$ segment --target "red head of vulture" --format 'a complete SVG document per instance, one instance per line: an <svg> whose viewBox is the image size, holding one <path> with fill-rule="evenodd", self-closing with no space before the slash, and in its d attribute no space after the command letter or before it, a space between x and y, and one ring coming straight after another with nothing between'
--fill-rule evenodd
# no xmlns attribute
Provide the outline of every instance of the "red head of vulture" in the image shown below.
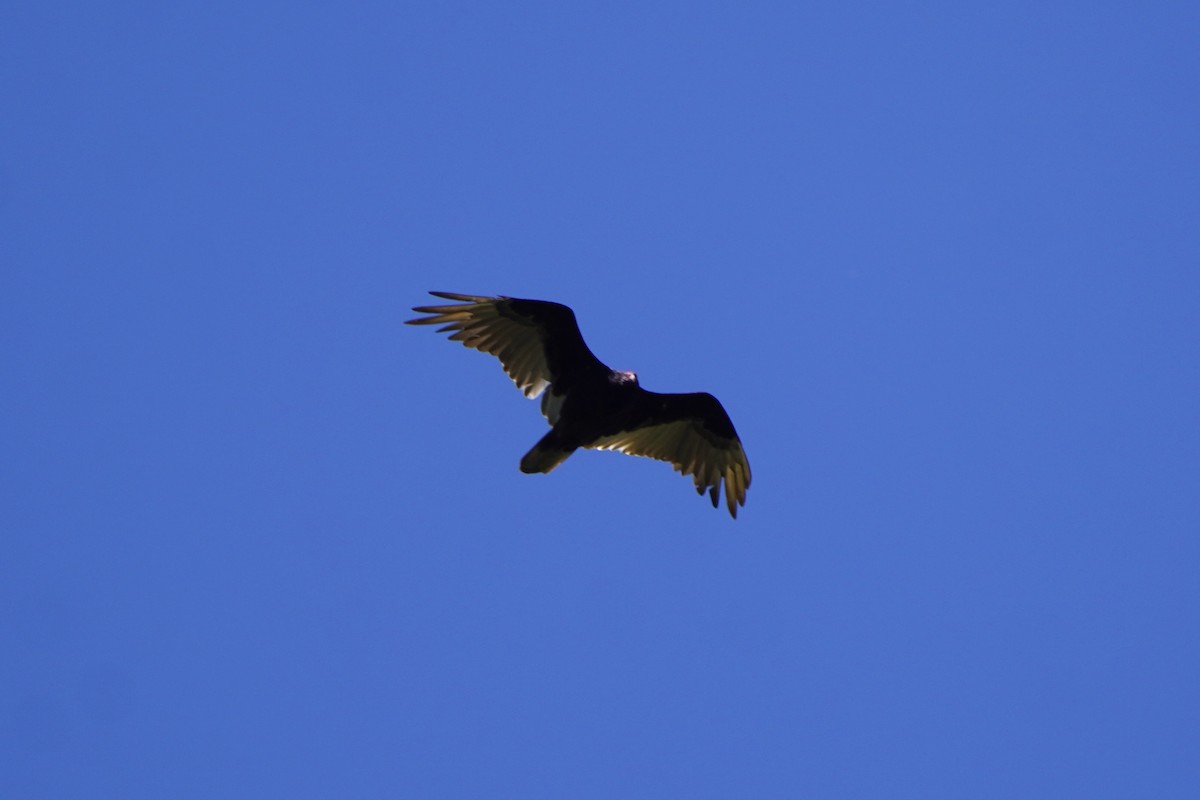
<svg viewBox="0 0 1200 800"><path fill-rule="evenodd" d="M520 469L527 473L549 473L578 448L607 449L669 462L684 475L692 475L698 494L708 493L715 508L723 480L728 510L735 519L752 477L747 458L730 418L716 398L707 393L661 394L641 389L635 373L613 371L597 359L584 342L571 308L557 303L506 297L485 297L442 292L430 293L460 304L416 307L412 310L429 315L411 320L407 324L442 324L438 332L451 331L450 339L499 358L505 371L529 399L542 394L541 409L552 428L521 460Z"/></svg>

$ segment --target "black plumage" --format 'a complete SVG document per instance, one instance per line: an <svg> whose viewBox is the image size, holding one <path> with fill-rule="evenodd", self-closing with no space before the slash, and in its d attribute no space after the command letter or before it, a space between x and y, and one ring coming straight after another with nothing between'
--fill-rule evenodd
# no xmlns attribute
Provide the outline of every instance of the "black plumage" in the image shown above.
<svg viewBox="0 0 1200 800"><path fill-rule="evenodd" d="M634 373L613 371L595 357L584 341L570 307L548 301L430 292L435 296L458 302L454 305L424 306L412 309L427 316L409 320L408 324L434 324L451 333L450 339L498 357L506 372L529 399L542 394L541 408L552 429L520 460L523 472L550 472L578 448L607 449L669 462L684 475L692 475L698 494L708 493L715 508L724 481L727 508L734 519L750 484L751 470L731 419L716 398L707 393L666 394L642 390Z"/></svg>

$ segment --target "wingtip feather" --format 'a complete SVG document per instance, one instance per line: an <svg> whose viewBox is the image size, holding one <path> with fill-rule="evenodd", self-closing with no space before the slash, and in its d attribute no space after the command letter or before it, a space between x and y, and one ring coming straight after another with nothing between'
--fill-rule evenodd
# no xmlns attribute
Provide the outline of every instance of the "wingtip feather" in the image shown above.
<svg viewBox="0 0 1200 800"><path fill-rule="evenodd" d="M429 294L446 299L471 303L479 303L494 300L495 298L484 296L476 296L457 293L438 291L430 291Z"/></svg>
<svg viewBox="0 0 1200 800"><path fill-rule="evenodd" d="M724 479L725 483L726 505L732 517L736 520L737 512L737 504L736 471L734 466L731 465L726 468Z"/></svg>

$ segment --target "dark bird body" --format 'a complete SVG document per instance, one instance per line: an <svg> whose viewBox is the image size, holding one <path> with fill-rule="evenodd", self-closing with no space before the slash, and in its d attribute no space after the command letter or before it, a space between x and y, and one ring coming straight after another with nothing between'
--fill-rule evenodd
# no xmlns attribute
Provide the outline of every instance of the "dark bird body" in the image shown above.
<svg viewBox="0 0 1200 800"><path fill-rule="evenodd" d="M523 473L550 472L578 448L609 449L670 462L684 475L692 475L698 493L708 492L716 508L720 486L724 480L727 508L734 518L750 483L750 468L732 422L716 398L706 393L666 394L642 390L634 373L613 371L594 356L583 340L571 308L557 303L504 297L485 297L431 291L436 296L462 303L458 305L415 307L415 311L430 315L412 320L408 324L441 324L440 331L453 331L450 339L498 357L507 373L528 398L542 394L541 408L552 428L520 461Z"/></svg>

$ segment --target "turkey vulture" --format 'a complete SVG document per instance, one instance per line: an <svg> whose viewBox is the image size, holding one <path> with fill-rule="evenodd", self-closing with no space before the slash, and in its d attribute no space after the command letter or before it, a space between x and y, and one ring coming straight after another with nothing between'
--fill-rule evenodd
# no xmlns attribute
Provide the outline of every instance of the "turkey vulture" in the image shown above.
<svg viewBox="0 0 1200 800"><path fill-rule="evenodd" d="M727 508L735 519L751 479L748 461L730 418L715 397L707 393L666 394L642 390L634 373L613 371L598 360L584 342L571 309L558 303L501 296L490 297L431 291L435 295L461 304L416 307L412 310L429 315L411 320L406 324L440 324L439 332L452 331L450 339L499 358L505 371L529 399L542 394L541 409L552 429L520 460L523 473L549 473L578 448L607 449L669 462L683 475L692 475L698 494L708 491L715 509L724 479Z"/></svg>

